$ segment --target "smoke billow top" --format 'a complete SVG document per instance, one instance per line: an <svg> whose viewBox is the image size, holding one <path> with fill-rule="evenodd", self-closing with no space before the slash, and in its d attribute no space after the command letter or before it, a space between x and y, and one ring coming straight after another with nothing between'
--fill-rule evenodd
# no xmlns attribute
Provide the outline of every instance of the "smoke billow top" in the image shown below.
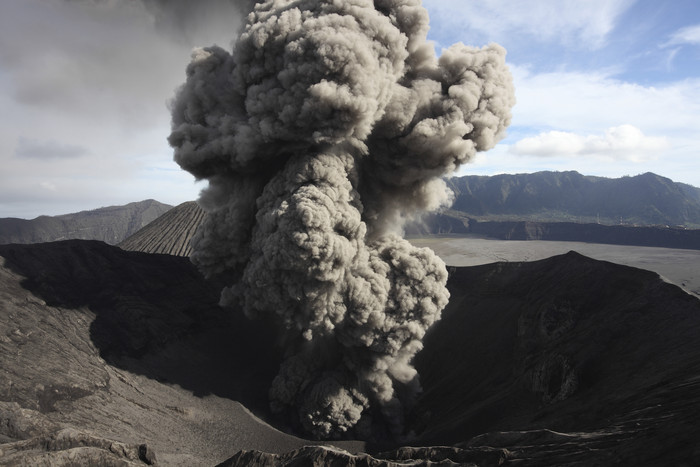
<svg viewBox="0 0 700 467"><path fill-rule="evenodd" d="M283 330L285 358L270 390L271 406L318 438L353 436L394 436L400 434L404 409L419 388L415 369L410 365L425 333L438 318L449 297L445 264L428 249L415 248L399 236L406 221L450 203L451 196L441 178L503 137L514 101L513 83L504 62L505 51L495 44L481 49L456 44L437 57L427 39L428 15L417 0L270 0L256 3L231 52L215 46L194 51L185 82L172 105L173 127L169 140L181 167L209 183L199 199L209 216L194 238L192 259L205 274L223 276L232 284L221 293L224 304L239 304L247 316L274 322Z"/></svg>

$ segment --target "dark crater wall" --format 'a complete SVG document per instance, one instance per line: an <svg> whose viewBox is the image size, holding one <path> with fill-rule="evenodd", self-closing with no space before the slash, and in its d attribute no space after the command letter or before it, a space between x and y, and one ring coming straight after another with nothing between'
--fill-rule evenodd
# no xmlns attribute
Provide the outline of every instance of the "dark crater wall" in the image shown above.
<svg viewBox="0 0 700 467"><path fill-rule="evenodd" d="M237 449L246 449L226 465L263 465L267 462L314 462L337 458L360 465L385 465L389 462L450 461L488 465L698 465L700 403L700 301L649 272L592 259L573 253L531 263L500 263L449 270L450 302L441 319L429 332L415 361L424 388L406 422L413 436L399 445L365 445L371 457L325 448L298 448L315 443L278 433L268 440L240 438ZM267 415L267 389L281 359L273 331L217 306L220 284L206 282L186 258L124 251L96 241L69 241L43 244L0 246L2 293L0 332L0 449L18 449L16 444L36 439L40 450L59 429L86 429L103 413L103 406L116 398L131 373L146 379L132 384L133 398L153 385L165 396L171 385L192 394L191 407L213 396L239 401L263 417ZM129 401L112 416L125 428L127 413L143 413L154 425L130 435L111 434L131 455L163 433L177 438L181 426L220 415L215 413L195 415L187 406L170 409L154 406L156 399L139 399L138 405ZM226 451L217 423L198 422L199 456L207 449L219 456ZM162 424L164 409L179 421ZM162 440L155 444L163 451L174 444ZM195 452L190 440L178 440ZM65 434L76 444L81 436ZM231 432L252 430L227 426Z"/></svg>

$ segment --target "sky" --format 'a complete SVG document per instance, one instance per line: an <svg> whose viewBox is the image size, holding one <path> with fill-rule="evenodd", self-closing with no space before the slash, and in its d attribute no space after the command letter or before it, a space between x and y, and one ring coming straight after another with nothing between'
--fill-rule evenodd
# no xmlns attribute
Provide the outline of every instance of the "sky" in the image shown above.
<svg viewBox="0 0 700 467"><path fill-rule="evenodd" d="M195 199L204 185L175 164L166 138L170 132L169 102L183 80L193 47L217 44L228 49L242 21L245 0L0 0L0 217L33 218L40 215L56 215L150 199L174 205ZM617 177L650 172L700 187L700 1L683 0L423 0L432 22L428 38L434 42L437 53L457 42L480 47L496 41L507 49L507 62L513 75L517 101L507 136L496 146L462 167L455 175L485 175L574 170L586 175Z"/></svg>

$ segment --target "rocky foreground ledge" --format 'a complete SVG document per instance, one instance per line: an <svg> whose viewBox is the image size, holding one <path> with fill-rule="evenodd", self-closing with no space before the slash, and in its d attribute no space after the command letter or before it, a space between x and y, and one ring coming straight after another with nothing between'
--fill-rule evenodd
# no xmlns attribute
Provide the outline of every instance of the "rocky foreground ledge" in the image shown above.
<svg viewBox="0 0 700 467"><path fill-rule="evenodd" d="M258 451L241 451L230 459L222 463L217 467L268 466L291 465L318 466L362 466L373 467L418 466L422 465L445 466L459 465L464 466L500 466L508 462L509 452L504 449L482 448L432 447L405 447L394 451L376 454L372 456L364 453L354 455L340 449L324 446L307 446L300 449L280 455L265 453Z"/></svg>
<svg viewBox="0 0 700 467"><path fill-rule="evenodd" d="M379 446L352 441L320 444L284 432L267 410L266 391L281 359L270 330L217 307L219 285L205 282L185 257L130 252L93 241L71 241L41 244L0 246L0 465L478 465L586 466L591 465L700 465L700 301L650 272L595 260L573 253L531 263L502 263L450 270L451 300L440 321L428 335L415 361L424 389L407 421L414 435L409 447Z"/></svg>

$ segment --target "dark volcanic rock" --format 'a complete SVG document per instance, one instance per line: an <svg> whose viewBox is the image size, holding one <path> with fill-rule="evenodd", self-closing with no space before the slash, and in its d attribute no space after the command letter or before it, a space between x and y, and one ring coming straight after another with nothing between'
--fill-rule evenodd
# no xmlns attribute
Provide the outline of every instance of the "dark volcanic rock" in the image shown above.
<svg viewBox="0 0 700 467"><path fill-rule="evenodd" d="M145 444L139 445L128 444L98 437L72 429L67 428L47 433L43 433L34 437L0 444L0 466L33 465L62 466L66 465L75 466L117 466L121 467L153 465L157 464L155 455ZM0 403L0 418L5 416L4 403Z"/></svg>
<svg viewBox="0 0 700 467"><path fill-rule="evenodd" d="M357 456L342 450L320 446L309 446L280 455L256 451L242 450L231 458L216 467L242 467L253 466L268 467L293 465L313 467L334 466L365 466L369 467L390 466L385 462L378 461L365 454Z"/></svg>
<svg viewBox="0 0 700 467"><path fill-rule="evenodd" d="M614 456L628 465L647 456L649 465L666 465L663 459L700 460L694 443L700 431L694 420L700 413L695 402L700 386L700 300L661 280L655 273L591 259L574 253L530 263L505 263L452 269L449 282L452 297L443 317L424 339L425 349L414 360L425 389L414 410L413 425L421 443L457 443L486 432L519 432L548 429L569 434L550 441L567 455L551 465L562 465L575 451L583 466L588 461ZM501 446L532 457L532 453L517 447L521 440L501 435ZM594 440L603 440L595 450L604 457L586 455L587 448ZM492 445L495 436L470 445Z"/></svg>
<svg viewBox="0 0 700 467"><path fill-rule="evenodd" d="M495 467L503 465L507 462L509 455L508 451L504 449L444 447L404 447L394 451L377 454L373 456L366 454L352 454L340 449L321 446L309 446L281 455L265 453L258 451L241 451L230 459L222 463L217 467L272 466L311 466L315 467L336 466L382 467L421 466L464 466Z"/></svg>

